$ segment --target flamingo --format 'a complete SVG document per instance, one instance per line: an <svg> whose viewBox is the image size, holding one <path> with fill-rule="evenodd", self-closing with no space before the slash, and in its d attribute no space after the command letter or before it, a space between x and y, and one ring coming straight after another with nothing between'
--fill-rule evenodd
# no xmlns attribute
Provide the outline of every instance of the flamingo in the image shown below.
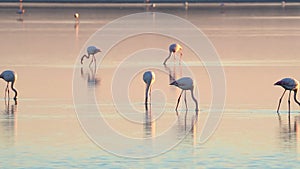
<svg viewBox="0 0 300 169"><path fill-rule="evenodd" d="M274 85L277 85L283 87L285 89L282 95L279 100L278 108L277 109L277 113L279 114L280 105L283 97L286 91L289 90L288 106L289 114L290 117L290 99L291 91L294 91L294 99L296 103L300 106L300 102L298 101L296 97L298 89L299 89L299 83L296 79L290 78L285 78L275 83Z"/></svg>
<svg viewBox="0 0 300 169"><path fill-rule="evenodd" d="M74 17L77 24L79 21L79 13L76 12L74 15Z"/></svg>
<svg viewBox="0 0 300 169"><path fill-rule="evenodd" d="M163 64L165 65L167 61L171 56L173 53L174 57L175 59L175 54L176 52L180 52L180 59L181 61L182 53L182 47L178 44L171 44L169 47L169 55L165 60Z"/></svg>
<svg viewBox="0 0 300 169"><path fill-rule="evenodd" d="M6 98L6 93L7 91L9 97L9 89L8 86L10 81L11 83L11 88L15 93L14 99L16 102L18 92L17 91L14 87L14 84L17 78L17 76L15 72L10 70L5 70L7 71L3 71L0 75L0 79L1 78L7 82L7 85L5 91L5 96Z"/></svg>
<svg viewBox="0 0 300 169"><path fill-rule="evenodd" d="M94 55L98 53L99 52L101 52L101 50L94 46L89 46L87 49L88 56L87 54L86 56L86 54L82 56L81 60L81 64L83 64L83 60L85 56L88 60L90 56L92 56L92 60L89 65L90 66L94 60L96 64L96 59Z"/></svg>
<svg viewBox="0 0 300 169"><path fill-rule="evenodd" d="M145 105L147 104L148 100L148 92L149 94L149 96L151 100L151 88L152 84L155 80L155 76L154 72L150 71L146 71L143 75L143 80L146 84L145 100ZM149 92L149 88L150 90L150 94Z"/></svg>
<svg viewBox="0 0 300 169"><path fill-rule="evenodd" d="M182 89L182 90L178 98L177 105L176 104L176 109L175 109L177 113L177 109L180 101L181 96L184 90L185 92L185 105L186 103L186 90L190 90L191 92L191 96L194 101L196 106L195 111L198 112L198 104L197 100L194 96L193 89L194 89L193 80L189 77L183 77L181 78L177 80L176 80L169 85L173 85L181 89ZM186 104L186 108L187 110L187 106Z"/></svg>

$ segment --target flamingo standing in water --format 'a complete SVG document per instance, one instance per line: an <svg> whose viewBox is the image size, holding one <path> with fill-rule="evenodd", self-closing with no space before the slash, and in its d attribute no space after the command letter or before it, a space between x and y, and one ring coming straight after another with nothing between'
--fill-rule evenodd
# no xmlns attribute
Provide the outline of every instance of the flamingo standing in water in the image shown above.
<svg viewBox="0 0 300 169"><path fill-rule="evenodd" d="M89 46L87 49L88 56L87 54L86 56L86 54L82 56L81 60L81 64L83 64L83 60L85 56L88 60L90 56L92 56L92 60L89 65L90 66L94 60L96 65L96 59L94 55L99 52L101 52L101 50L94 46Z"/></svg>
<svg viewBox="0 0 300 169"><path fill-rule="evenodd" d="M171 56L172 55L173 55L175 59L175 53L180 52L180 59L181 61L182 53L182 47L178 44L171 44L169 47L169 54L167 58L165 60L163 64L165 65L167 61Z"/></svg>
<svg viewBox="0 0 300 169"><path fill-rule="evenodd" d="M282 95L279 100L278 108L277 109L277 113L279 114L280 105L283 97L286 91L289 90L288 106L289 114L290 117L290 100L291 92L294 91L294 99L296 103L300 106L300 102L298 101L296 97L298 89L299 89L299 83L296 79L290 78L285 78L275 83L274 85L277 85L283 87L285 89Z"/></svg>
<svg viewBox="0 0 300 169"><path fill-rule="evenodd" d="M186 90L190 90L191 92L191 96L194 101L196 106L195 111L198 112L198 104L197 100L194 96L193 89L194 89L193 80L189 77L183 77L175 81L170 84L171 85L177 86L178 88L182 89L182 90L178 98L177 105L176 104L176 109L175 109L177 113L177 110L180 100L182 93L185 92L185 100L186 108L187 110L186 97Z"/></svg>
<svg viewBox="0 0 300 169"><path fill-rule="evenodd" d="M155 80L155 76L154 72L150 71L146 71L143 75L143 80L146 84L145 100L145 105L147 105L148 99L148 94L150 98L151 99L151 88L152 84ZM149 91L150 89L150 93ZM150 103L151 101L150 99Z"/></svg>
<svg viewBox="0 0 300 169"><path fill-rule="evenodd" d="M10 81L11 83L11 88L14 92L15 94L14 99L16 102L18 92L17 91L14 87L14 84L17 78L17 76L15 72L10 70L5 70L7 71L3 71L0 75L0 79L1 78L7 82L7 85L5 91L5 96L6 98L6 94L7 92L9 97L9 89L8 87Z"/></svg>

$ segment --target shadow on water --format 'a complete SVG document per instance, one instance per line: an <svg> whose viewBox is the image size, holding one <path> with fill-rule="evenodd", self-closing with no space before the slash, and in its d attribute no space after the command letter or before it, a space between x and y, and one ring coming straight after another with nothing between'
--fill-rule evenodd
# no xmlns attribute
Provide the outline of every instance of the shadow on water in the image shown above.
<svg viewBox="0 0 300 169"><path fill-rule="evenodd" d="M169 73L169 83L171 83L175 81L178 75L180 78L182 75L182 66L181 64L178 66L175 65L175 62L172 67L172 71L170 67L165 64L164 66L165 70Z"/></svg>
<svg viewBox="0 0 300 169"><path fill-rule="evenodd" d="M17 128L18 124L17 117L17 105L15 101L12 105L9 99L7 100L5 100L5 108L2 114L1 115L0 121L1 125L0 129L1 135L0 133L1 140L4 143L11 145L15 143L15 140L17 136Z"/></svg>

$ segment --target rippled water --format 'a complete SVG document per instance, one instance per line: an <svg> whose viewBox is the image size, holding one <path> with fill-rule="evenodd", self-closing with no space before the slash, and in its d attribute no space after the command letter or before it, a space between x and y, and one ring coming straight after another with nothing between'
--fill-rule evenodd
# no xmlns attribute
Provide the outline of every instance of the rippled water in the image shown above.
<svg viewBox="0 0 300 169"><path fill-rule="evenodd" d="M299 6L234 6L221 8L217 6L191 7L187 10L183 7L158 7L154 9L148 9L142 6L131 7L55 6L48 5L24 4L26 11L21 21L16 12L18 6L2 5L0 10L1 58L1 70L12 69L19 73L16 87L20 93L17 106L11 99L9 103L2 99L0 103L0 126L1 168L140 168L222 168L240 167L245 168L298 168L300 147L299 135L299 107L293 103L290 121L287 115L287 103L284 99L280 117L276 113L278 100L283 90L272 85L275 81L288 76L298 78L300 39ZM156 148L155 138L161 135L173 125L166 142L178 142L177 145L162 154L151 158L139 159L116 156L106 148L100 147L91 140L80 125L73 103L72 90L73 68L89 37L101 27L113 20L126 15L145 11L164 12L176 15L190 21L205 33L219 54L226 76L226 101L225 110L217 130L207 142L199 143L199 136L209 114L209 107L212 97L211 83L203 62L196 61L192 51L185 45L183 57L185 64L173 64L171 59L167 69L161 64L168 53L167 47L174 39L152 35L138 36L116 45L96 70L86 65L74 69L79 72L78 84L88 96L95 91L96 106L114 130L130 138L151 138L138 148L130 142L110 139L112 134L97 127L96 132L104 133L98 136L116 146L134 148L127 152L129 157L139 152L142 156ZM120 61L136 49L143 47L143 45L153 45L159 48L150 64L161 67L164 71L154 70L157 76L154 84L151 110L144 111L144 84L141 79L142 72L138 72L132 79L127 96L131 99L131 106L125 103L118 103L128 116L141 117L142 123L133 123L124 119L117 112L112 97L112 78ZM188 111L186 117L183 102L179 108L179 117L174 110L180 90L168 85L170 74L178 78L189 74L187 67L195 74L194 79L199 90L197 97L200 105L199 117L195 117L194 104L187 92ZM140 62L133 63L129 62L124 71L146 65ZM79 25L74 23L73 16L74 11L78 11L81 17ZM98 112L90 110L87 114L87 119L94 119ZM90 108L89 99L78 108ZM138 111L125 111L132 106ZM122 81L116 83L116 88L121 87ZM2 86L4 94L5 83L1 82ZM215 63L206 63L209 67ZM196 118L198 123L193 126ZM96 57L103 56L103 52Z"/></svg>

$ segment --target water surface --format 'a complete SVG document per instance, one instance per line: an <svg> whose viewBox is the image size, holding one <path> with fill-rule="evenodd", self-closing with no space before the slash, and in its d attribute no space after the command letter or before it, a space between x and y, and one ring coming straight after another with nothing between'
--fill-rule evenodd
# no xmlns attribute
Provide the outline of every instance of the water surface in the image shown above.
<svg viewBox="0 0 300 169"><path fill-rule="evenodd" d="M183 7L158 7L154 9L148 9L144 7L88 7L84 6L52 7L51 5L37 6L24 5L26 12L21 21L16 13L17 6L1 6L0 15L1 70L12 69L18 73L18 80L16 84L19 94L18 105L14 105L13 99L8 104L3 98L0 102L0 126L1 168L37 168L41 167L50 168L151 168L155 166L162 168L192 167L197 168L231 168L235 167L252 168L265 168L269 167L286 168L299 168L299 107L292 102L291 117L288 121L286 97L283 102L280 117L276 113L277 103L283 89L273 86L274 82L284 77L298 77L298 68L300 64L297 57L300 51L299 6L236 6L221 8L215 6L191 7L187 10ZM145 11L165 12L187 19L203 31L212 42L220 56L226 76L226 104L222 119L214 135L204 144L199 143L198 137L208 114L212 94L209 77L203 64L195 59L192 52L186 48L183 58L186 63L196 75L195 79L199 92L198 99L200 107L197 126L192 125L195 118L194 104L187 94L189 109L186 120L183 101L180 106L179 118L174 110L180 90L167 85L169 81L168 74L156 70L157 78L152 89L161 89L168 98L162 117L153 123L146 123L137 127L116 114L111 97L111 77L116 69L115 64L124 58L119 51L127 51L121 48L125 46L133 50L144 44L156 45L166 49L173 39L165 38L155 42L156 36L141 37L129 39L110 53L111 57L107 57L96 71L85 65L82 70L82 76L79 80L84 91L96 93L98 105L116 129L131 137L150 138L161 134L167 129L171 122L175 121L174 137L170 137L170 141L182 138L182 134L187 134L183 141L171 150L161 155L148 159L129 159L116 156L100 148L89 139L80 126L73 106L72 89L73 67L85 43L92 34L107 23L122 16ZM139 73L133 79L128 93L135 108L143 113L138 115L145 115L145 121L149 120L144 109L144 84ZM184 67L170 62L167 71L178 78L187 74ZM155 115L159 115L161 104L153 98L151 111ZM161 65L169 51L160 50L162 60L155 60L150 64ZM76 25L73 19L74 10L81 14L80 24ZM143 65L144 63L128 64L128 69ZM2 82L4 96L5 82ZM128 108L125 103L124 108Z"/></svg>

